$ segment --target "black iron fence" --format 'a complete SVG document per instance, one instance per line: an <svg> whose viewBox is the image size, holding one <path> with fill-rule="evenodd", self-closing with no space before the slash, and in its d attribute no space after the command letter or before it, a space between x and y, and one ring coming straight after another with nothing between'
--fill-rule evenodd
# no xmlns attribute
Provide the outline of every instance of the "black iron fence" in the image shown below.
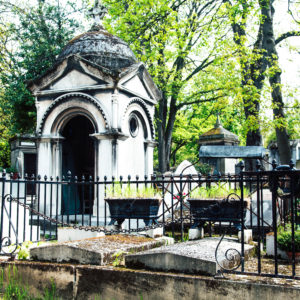
<svg viewBox="0 0 300 300"><path fill-rule="evenodd" d="M261 171L259 163L257 172L242 172L238 175L218 176L220 175L202 176L201 174L157 176L107 178L89 178L73 176L70 172L63 178L25 176L23 178L2 172L0 179L1 208L0 213L0 249L2 254L12 253L18 245L25 241L57 240L60 227L68 226L89 231L101 231L107 234L138 232L161 227L166 235L172 236L181 241L186 239L189 229L203 228L207 237L225 233L234 237L241 230L241 259L239 268L235 272L250 274L293 278L300 279L300 269L297 256L300 251L300 171L294 169L293 165L277 167L274 163L272 171ZM252 230L256 255L248 264L244 259L244 230Z"/></svg>

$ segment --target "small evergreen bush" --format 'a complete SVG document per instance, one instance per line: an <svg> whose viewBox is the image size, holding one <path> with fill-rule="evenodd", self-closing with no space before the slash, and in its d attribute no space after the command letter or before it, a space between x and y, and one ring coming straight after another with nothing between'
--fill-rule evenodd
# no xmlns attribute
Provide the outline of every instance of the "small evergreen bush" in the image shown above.
<svg viewBox="0 0 300 300"><path fill-rule="evenodd" d="M281 230L278 232L277 239L278 248L284 251L291 252L292 250L292 232L291 230L285 231ZM295 252L300 252L300 230L295 230L294 234Z"/></svg>

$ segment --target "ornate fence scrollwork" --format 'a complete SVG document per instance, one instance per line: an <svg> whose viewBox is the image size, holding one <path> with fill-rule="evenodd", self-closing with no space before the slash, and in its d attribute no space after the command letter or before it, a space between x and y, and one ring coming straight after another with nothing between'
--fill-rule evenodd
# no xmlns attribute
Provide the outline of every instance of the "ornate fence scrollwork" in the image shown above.
<svg viewBox="0 0 300 300"><path fill-rule="evenodd" d="M215 259L217 264L220 268L216 276L224 277L223 275L223 271L233 271L238 269L241 265L244 259L244 258L241 252L235 248L229 248L225 250L224 257L226 261L227 261L230 266L229 268L224 266L224 263L220 263L219 259L218 258L218 253L220 245L222 242L227 232L225 230L215 250ZM242 204L242 200L240 196L235 193L231 193L231 194L227 196L227 198L222 201L223 206L227 204L228 205L233 204L238 202L238 203ZM235 225L236 225L238 221L240 223L244 221L246 207L244 205L244 210L243 215L240 215L241 209L241 207L237 206L236 208L237 210L236 215L233 216L234 224Z"/></svg>
<svg viewBox="0 0 300 300"><path fill-rule="evenodd" d="M12 242L11 237L7 236L2 238L0 247L1 251L4 255L13 256L18 247L18 237L14 226L7 209L5 204L7 200L7 202L11 202L13 201L13 197L10 194L4 195L3 208L6 214L7 218L9 222L9 227L10 225L15 235L16 239L15 243L12 244ZM5 250L8 249L8 251Z"/></svg>

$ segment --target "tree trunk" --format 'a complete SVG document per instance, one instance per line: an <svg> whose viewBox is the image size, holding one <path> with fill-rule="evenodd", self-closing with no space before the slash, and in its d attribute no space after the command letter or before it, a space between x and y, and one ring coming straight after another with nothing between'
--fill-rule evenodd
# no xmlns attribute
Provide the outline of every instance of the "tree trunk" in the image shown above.
<svg viewBox="0 0 300 300"><path fill-rule="evenodd" d="M158 107L156 109L156 122L158 137L158 153L159 171L162 173L166 172L167 168L166 148L165 144L166 144L165 132L166 116L166 111L165 113L167 102L165 98L163 97L160 102Z"/></svg>
<svg viewBox="0 0 300 300"><path fill-rule="evenodd" d="M159 106L157 110L158 117L157 120L158 142L158 149L159 171L162 173L164 173L170 169L170 161L172 141L172 136L177 110L175 105L176 101L175 99L171 100L171 104L168 113L168 120L165 108L166 110L165 104L166 106L166 100L160 100L162 101Z"/></svg>
<svg viewBox="0 0 300 300"><path fill-rule="evenodd" d="M263 28L263 48L266 50L267 54L266 60L270 69L271 67L272 69L269 76L269 80L272 90L272 94L273 112L274 120L279 123L275 125L276 135L277 139L277 143L279 154L281 164L288 164L291 159L291 152L283 108L284 106L281 88L281 70L278 63L278 54L276 48L275 39L273 29L273 17L275 11L273 5L274 0L260 0L261 13L264 19Z"/></svg>
<svg viewBox="0 0 300 300"><path fill-rule="evenodd" d="M245 95L243 98L243 103L246 120L254 121L252 120L258 120L260 108L260 94L263 86L264 76L264 72L266 68L266 64L264 64L261 57L262 39L262 26L260 26L252 53L254 54L254 58L247 56L242 49L240 54L241 58L241 62L242 76L241 85L245 90ZM234 41L238 47L245 48L244 42L246 38L246 13L248 6L246 2L242 3L244 10L242 14L242 19L241 23L232 23L232 29L234 33ZM257 126L253 126L247 131L246 146L257 146L262 145L262 137L258 121L256 122ZM246 170L253 170L251 160L246 164ZM254 86L255 88L254 94L252 91Z"/></svg>

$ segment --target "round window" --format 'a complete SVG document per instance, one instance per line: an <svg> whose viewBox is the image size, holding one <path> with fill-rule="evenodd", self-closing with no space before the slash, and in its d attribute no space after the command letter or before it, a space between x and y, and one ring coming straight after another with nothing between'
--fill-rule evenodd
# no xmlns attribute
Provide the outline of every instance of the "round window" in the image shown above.
<svg viewBox="0 0 300 300"><path fill-rule="evenodd" d="M132 137L136 137L138 133L138 120L136 116L135 115L131 115L129 119L129 130Z"/></svg>

